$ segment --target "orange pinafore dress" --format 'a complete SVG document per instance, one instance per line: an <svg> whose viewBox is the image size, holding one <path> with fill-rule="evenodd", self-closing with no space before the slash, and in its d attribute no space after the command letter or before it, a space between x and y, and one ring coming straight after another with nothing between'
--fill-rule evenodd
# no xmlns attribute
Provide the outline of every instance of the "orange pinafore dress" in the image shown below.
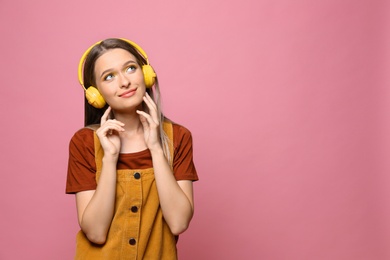
<svg viewBox="0 0 390 260"><path fill-rule="evenodd" d="M177 259L176 238L171 232L163 217L156 186L153 168L146 169L135 169L117 170L117 179L115 211L105 244L103 245L97 245L90 242L81 230L78 233L76 239L76 254L75 259L80 260L111 260L132 259L173 260ZM94 133L96 169L96 181L98 182L100 176L102 165L103 150L96 133ZM170 151L173 158L173 131L171 123L164 122L164 130L168 136L170 141Z"/></svg>

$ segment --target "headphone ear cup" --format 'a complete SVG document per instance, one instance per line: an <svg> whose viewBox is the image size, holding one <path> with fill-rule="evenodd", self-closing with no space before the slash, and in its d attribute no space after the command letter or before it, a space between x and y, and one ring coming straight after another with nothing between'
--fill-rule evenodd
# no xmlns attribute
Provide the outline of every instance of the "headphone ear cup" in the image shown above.
<svg viewBox="0 0 390 260"><path fill-rule="evenodd" d="M151 88L155 83L156 74L154 70L151 66L147 64L142 66L142 70L144 75L145 86L148 88Z"/></svg>
<svg viewBox="0 0 390 260"><path fill-rule="evenodd" d="M106 103L103 97L98 90L98 89L92 86L91 86L85 91L86 98L89 104L90 104L94 107L99 109L104 107Z"/></svg>

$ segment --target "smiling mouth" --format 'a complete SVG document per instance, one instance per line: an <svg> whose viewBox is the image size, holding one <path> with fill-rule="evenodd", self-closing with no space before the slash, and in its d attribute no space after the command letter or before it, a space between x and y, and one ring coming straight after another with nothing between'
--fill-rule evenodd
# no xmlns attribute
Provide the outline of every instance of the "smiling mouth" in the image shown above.
<svg viewBox="0 0 390 260"><path fill-rule="evenodd" d="M132 89L134 90L130 90L125 92L118 96L121 97L129 97L133 96L136 92L136 89Z"/></svg>

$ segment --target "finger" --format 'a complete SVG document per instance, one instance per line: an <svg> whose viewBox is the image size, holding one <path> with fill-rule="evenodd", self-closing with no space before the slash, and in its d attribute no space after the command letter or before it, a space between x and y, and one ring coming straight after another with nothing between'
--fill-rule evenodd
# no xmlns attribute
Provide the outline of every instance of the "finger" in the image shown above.
<svg viewBox="0 0 390 260"><path fill-rule="evenodd" d="M144 117L148 115L146 113L140 114L142 113L138 113L139 115L139 116L141 123L144 123L142 124L147 123L148 123L148 121L146 117Z"/></svg>
<svg viewBox="0 0 390 260"><path fill-rule="evenodd" d="M126 130L123 128L124 124L122 122L114 120L108 120L97 130L97 134L103 136L108 136L114 133L124 132Z"/></svg>
<svg viewBox="0 0 390 260"><path fill-rule="evenodd" d="M125 124L121 122L114 119L112 121L111 119L107 121L105 125L106 128L111 130L115 130L119 132L126 130L123 127Z"/></svg>
<svg viewBox="0 0 390 260"><path fill-rule="evenodd" d="M148 120L149 117L151 119L150 115L145 112L140 110L136 110L136 113L140 115L140 118L145 118L143 119Z"/></svg>
<svg viewBox="0 0 390 260"><path fill-rule="evenodd" d="M142 112L143 111L139 111L137 110L137 113L139 114L139 117L144 130L144 131L148 131L149 129L149 124L147 119L143 114L139 113L138 112ZM145 113L144 113L144 114L148 115Z"/></svg>
<svg viewBox="0 0 390 260"><path fill-rule="evenodd" d="M111 111L111 107L109 106L106 110L101 118L101 125L103 125L109 118L109 117Z"/></svg>
<svg viewBox="0 0 390 260"><path fill-rule="evenodd" d="M150 112L150 114L155 122L158 124L159 122L159 117L157 112L157 108L155 104L151 98L149 97L151 96L144 96L144 101L148 107Z"/></svg>
<svg viewBox="0 0 390 260"><path fill-rule="evenodd" d="M144 98L145 103L147 104L149 108L152 107L156 110L157 110L157 106L153 99L148 93L149 92L146 92Z"/></svg>
<svg viewBox="0 0 390 260"><path fill-rule="evenodd" d="M139 110L135 111L140 115L141 123L142 121L143 120L149 124L147 125L158 125L158 122L154 121L150 115L143 111Z"/></svg>
<svg viewBox="0 0 390 260"><path fill-rule="evenodd" d="M105 133L110 135L115 133L124 132L125 130L124 128L118 125L111 125L107 127L104 131Z"/></svg>

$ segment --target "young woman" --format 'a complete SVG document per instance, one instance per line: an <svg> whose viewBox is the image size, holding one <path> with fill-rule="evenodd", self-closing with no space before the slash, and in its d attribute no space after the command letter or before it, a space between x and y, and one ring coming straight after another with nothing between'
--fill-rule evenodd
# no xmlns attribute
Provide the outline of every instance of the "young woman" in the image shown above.
<svg viewBox="0 0 390 260"><path fill-rule="evenodd" d="M192 183L199 179L193 162L192 141L191 133L184 127L168 120L161 112L159 87L156 75L149 63L145 52L136 43L123 39L106 39L90 47L81 58L79 66L79 81L86 91L85 114L85 127L76 132L70 142L68 171L66 193L76 194L76 202L80 231L77 235L76 259L177 259L176 243L179 234L185 231L188 227L194 212L193 191Z"/></svg>

